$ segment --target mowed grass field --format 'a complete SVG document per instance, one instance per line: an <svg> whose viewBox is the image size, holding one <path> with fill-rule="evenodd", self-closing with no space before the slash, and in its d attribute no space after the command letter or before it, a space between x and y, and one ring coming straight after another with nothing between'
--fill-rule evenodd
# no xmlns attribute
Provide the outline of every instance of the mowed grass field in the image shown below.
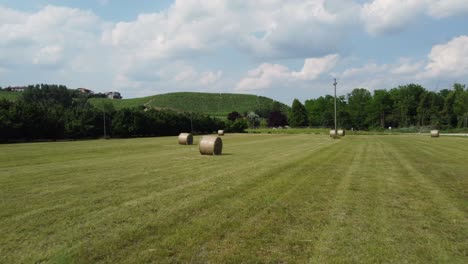
<svg viewBox="0 0 468 264"><path fill-rule="evenodd" d="M427 136L349 136L335 141L324 135L255 135L228 135L224 136L224 156L199 156L197 146L179 146L176 137L115 140L0 145L0 263L288 263L468 263L468 138L431 138Z"/></svg>

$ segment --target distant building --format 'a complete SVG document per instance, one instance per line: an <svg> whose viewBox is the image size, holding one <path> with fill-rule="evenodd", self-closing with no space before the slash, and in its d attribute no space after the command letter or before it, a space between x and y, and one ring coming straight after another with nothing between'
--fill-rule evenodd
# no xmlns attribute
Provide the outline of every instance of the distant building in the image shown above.
<svg viewBox="0 0 468 264"><path fill-rule="evenodd" d="M22 87L9 87L10 89L10 91L19 92L24 92L27 87L26 87L20 86Z"/></svg>
<svg viewBox="0 0 468 264"><path fill-rule="evenodd" d="M104 94L108 97L106 98L115 99L122 99L122 97L120 93L118 92L108 92Z"/></svg>
<svg viewBox="0 0 468 264"><path fill-rule="evenodd" d="M77 88L76 90L81 93L86 94L93 94L95 93L91 90L84 88Z"/></svg>

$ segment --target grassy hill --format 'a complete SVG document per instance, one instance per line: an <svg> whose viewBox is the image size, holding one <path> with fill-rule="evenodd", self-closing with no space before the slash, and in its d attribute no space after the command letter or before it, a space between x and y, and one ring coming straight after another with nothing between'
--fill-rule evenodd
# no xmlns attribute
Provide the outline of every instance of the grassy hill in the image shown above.
<svg viewBox="0 0 468 264"><path fill-rule="evenodd" d="M21 95L21 93L19 92L2 91L0 91L0 92L0 99L5 98L5 99L13 101L18 99Z"/></svg>
<svg viewBox="0 0 468 264"><path fill-rule="evenodd" d="M147 97L131 99L114 100L106 99L92 99L91 102L96 105L106 102L112 103L116 109L141 106L143 105L149 107L158 108L165 108L189 112L191 111L201 113L209 114L213 116L224 116L233 111L237 111L241 113L264 108L269 108L275 100L261 96L243 94L211 93L179 92L158 95ZM284 110L289 109L289 106L281 104Z"/></svg>
<svg viewBox="0 0 468 264"><path fill-rule="evenodd" d="M193 112L208 114L212 116L216 116L225 117L229 113L233 111L237 111L241 113L253 111L260 109L269 109L275 100L261 96L244 94L212 93L182 92L163 94L146 97L129 99L115 100L104 98L93 98L89 101L94 105L101 105L104 103L111 103L115 109L130 108L142 106L159 109L171 109L176 111ZM0 91L0 98L5 98L9 100L16 100L22 93L14 92ZM290 107L281 103L282 108L285 112Z"/></svg>

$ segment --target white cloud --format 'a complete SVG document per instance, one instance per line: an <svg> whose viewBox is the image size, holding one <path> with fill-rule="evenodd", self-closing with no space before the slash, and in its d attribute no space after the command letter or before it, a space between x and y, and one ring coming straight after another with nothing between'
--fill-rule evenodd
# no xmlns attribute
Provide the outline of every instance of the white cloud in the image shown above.
<svg viewBox="0 0 468 264"><path fill-rule="evenodd" d="M350 68L345 70L337 76L342 80L342 89L349 90L356 87L365 87L371 90L396 87L396 86L408 83L417 83L431 85L436 85L440 82L449 85L456 81L467 81L468 65L468 36L459 36L446 43L434 46L428 55L428 60L414 60L407 58L403 58L392 64L384 64L368 63L362 66Z"/></svg>
<svg viewBox="0 0 468 264"><path fill-rule="evenodd" d="M468 1L464 0L429 0L430 3L429 8L429 13L431 16L438 17L438 18L447 17L457 15L468 15Z"/></svg>
<svg viewBox="0 0 468 264"><path fill-rule="evenodd" d="M152 89L159 92L169 92L176 87L177 91L184 90L188 91L207 90L211 90L217 87L222 78L223 74L220 70L216 71L206 70L204 71L198 70L192 65L183 61L161 63L157 62L149 62L139 63L134 66L128 67L123 67L115 70L118 74L114 81L114 86L118 87L132 93L141 95L143 90L149 91Z"/></svg>
<svg viewBox="0 0 468 264"><path fill-rule="evenodd" d="M322 55L337 50L330 42L338 43L344 37L347 29L354 23L357 5L349 1L341 0L294 0L285 2L280 0L260 1L235 1L221 0L217 1L207 0L177 0L167 11L139 15L135 21L117 23L111 30L106 31L103 38L104 42L118 49L120 48L133 53L142 58L158 59L191 55L200 55L200 52L208 52L220 46L233 46L239 49L248 51L251 55L261 57L272 57L308 55Z"/></svg>
<svg viewBox="0 0 468 264"><path fill-rule="evenodd" d="M388 71L389 67L388 65L379 65L374 63L370 63L365 65L364 66L347 69L340 75L340 78L347 79L355 78L358 77L360 78L386 72Z"/></svg>
<svg viewBox="0 0 468 264"><path fill-rule="evenodd" d="M11 9L0 6L0 25L12 24L17 23L26 19L27 16L24 13Z"/></svg>
<svg viewBox="0 0 468 264"><path fill-rule="evenodd" d="M337 54L333 54L320 58L310 58L306 59L303 67L300 72L293 72L292 75L294 77L301 80L313 80L318 78L322 74L328 72L335 67L338 61L339 57Z"/></svg>
<svg viewBox="0 0 468 264"><path fill-rule="evenodd" d="M268 64L266 63L261 65L257 68L248 72L248 76L242 79L237 85L235 89L239 91L258 90L270 88L273 82L280 80L286 80L290 78L292 74L287 67L277 64Z"/></svg>
<svg viewBox="0 0 468 264"><path fill-rule="evenodd" d="M409 23L416 19L423 11L426 0L377 0L370 2L363 5L361 13L361 18L364 22L368 32L374 35L397 32L407 27Z"/></svg>
<svg viewBox="0 0 468 264"><path fill-rule="evenodd" d="M247 77L245 77L239 81L235 89L238 91L259 90L271 88L273 85L284 84L289 82L306 81L316 80L322 75L329 72L335 66L338 61L339 56L337 54L333 54L320 58L310 58L305 60L303 68L299 71L292 71L288 68L282 65L276 64L270 64L266 63L261 65L257 68L248 72Z"/></svg>
<svg viewBox="0 0 468 264"><path fill-rule="evenodd" d="M420 82L424 80L417 76L424 70L424 63L420 61L416 61L406 58L400 58L397 62L390 64L384 64L368 63L362 66L350 68L345 70L340 74L338 75L341 91L349 92L353 89L359 87L363 87L370 90L391 88L408 83Z"/></svg>
<svg viewBox="0 0 468 264"><path fill-rule="evenodd" d="M51 45L43 48L39 50L36 54L33 59L33 64L49 65L53 65L59 63L63 58L63 54L64 50L62 46L60 45Z"/></svg>
<svg viewBox="0 0 468 264"><path fill-rule="evenodd" d="M466 38L461 37L443 45L435 46L429 56L430 61L403 59L394 63L381 64L369 63L341 71L345 63L337 54L342 45L347 45L347 34L360 26L359 19L364 22L368 31L375 35L400 31L425 14L436 18L468 14L468 0L375 0L361 6L354 1L344 0L264 0L254 1L208 0L176 0L168 9L158 12L142 14L130 21L106 22L90 11L66 7L46 6L35 12L21 12L0 6L0 67L19 76L30 76L27 81L18 76L16 81L25 82L41 80L57 82L63 81L70 86L77 84L97 90L118 90L133 96L155 92L169 92L174 89L198 91L205 90L234 89L238 91L252 90L274 92L270 87L306 89L315 84L328 83L323 77L339 67L341 74L336 76L355 84L379 84L401 82L425 77L429 79L444 76L460 76L467 71ZM236 78L245 63L253 61L278 61L278 65L265 63L250 71L242 78ZM227 50L239 55L229 66L212 66L229 56L218 58L219 54L226 54ZM284 61L291 63L304 61L303 67L296 71L286 67ZM110 4L109 0L97 0L104 4Z"/></svg>
<svg viewBox="0 0 468 264"><path fill-rule="evenodd" d="M113 86L117 88L118 89L133 89L140 88L141 83L131 80L126 76L122 74L117 74L119 75L115 76Z"/></svg>
<svg viewBox="0 0 468 264"><path fill-rule="evenodd" d="M201 85L211 85L221 80L223 74L222 71L218 71L214 72L209 71L202 74L199 81Z"/></svg>
<svg viewBox="0 0 468 264"><path fill-rule="evenodd" d="M100 19L90 12L77 9L51 6L47 6L35 13L24 13L0 7L0 48L9 51L4 53L0 54L1 63L26 64L24 65L37 64L41 65L45 64L49 65L64 62L66 58L70 59L82 55L81 53L87 49L94 48L99 41L103 23Z"/></svg>
<svg viewBox="0 0 468 264"><path fill-rule="evenodd" d="M436 18L440 18L461 15L468 15L468 1L464 0L373 0L363 5L361 11L361 18L368 32L373 35L378 35L399 32L409 27L412 22L420 18L421 15L425 14Z"/></svg>
<svg viewBox="0 0 468 264"><path fill-rule="evenodd" d="M449 43L434 46L428 56L430 61L426 67L425 77L460 77L468 75L468 36L460 36L455 38L448 42Z"/></svg>

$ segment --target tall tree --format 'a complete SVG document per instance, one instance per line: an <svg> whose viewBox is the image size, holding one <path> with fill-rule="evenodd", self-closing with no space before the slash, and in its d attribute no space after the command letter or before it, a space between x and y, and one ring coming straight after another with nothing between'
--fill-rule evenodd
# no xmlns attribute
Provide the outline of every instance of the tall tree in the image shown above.
<svg viewBox="0 0 468 264"><path fill-rule="evenodd" d="M418 126L426 126L430 125L436 127L440 126L440 112L443 106L443 98L440 94L430 91L424 91L421 95L418 106L417 110Z"/></svg>
<svg viewBox="0 0 468 264"><path fill-rule="evenodd" d="M292 106L291 112L288 120L290 125L294 127L308 126L308 119L307 112L305 107L298 99L294 99Z"/></svg>
<svg viewBox="0 0 468 264"><path fill-rule="evenodd" d="M454 100L453 111L456 116L458 121L457 124L458 127L467 127L468 119L468 89L465 90L465 85L460 84L456 83L454 86L455 99Z"/></svg>
<svg viewBox="0 0 468 264"><path fill-rule="evenodd" d="M257 128L260 124L260 116L258 115L254 112L249 112L251 113L247 114L246 119L247 119L249 124L251 128Z"/></svg>
<svg viewBox="0 0 468 264"><path fill-rule="evenodd" d="M232 111L234 112L229 113L227 117L228 120L233 121L237 120L238 119L243 117L236 111Z"/></svg>
<svg viewBox="0 0 468 264"><path fill-rule="evenodd" d="M389 92L386 90L375 90L372 98L370 102L368 108L369 113L368 118L370 127L371 126L385 128L390 125L392 105L393 103L390 96Z"/></svg>
<svg viewBox="0 0 468 264"><path fill-rule="evenodd" d="M426 91L422 86L415 84L408 84L410 85L400 86L395 88L390 91L391 97L394 103L393 107L395 120L398 126L403 127L407 127L413 125L417 125L418 121L417 114L417 110L419 103L421 95Z"/></svg>
<svg viewBox="0 0 468 264"><path fill-rule="evenodd" d="M285 126L288 124L286 115L279 111L273 111L269 113L269 114L267 122L268 122L268 127L272 127Z"/></svg>
<svg viewBox="0 0 468 264"><path fill-rule="evenodd" d="M367 117L368 119L368 109L371 102L372 97L369 91L365 89L361 88L355 88L348 96L348 109L351 120L353 127L360 129L368 128Z"/></svg>

